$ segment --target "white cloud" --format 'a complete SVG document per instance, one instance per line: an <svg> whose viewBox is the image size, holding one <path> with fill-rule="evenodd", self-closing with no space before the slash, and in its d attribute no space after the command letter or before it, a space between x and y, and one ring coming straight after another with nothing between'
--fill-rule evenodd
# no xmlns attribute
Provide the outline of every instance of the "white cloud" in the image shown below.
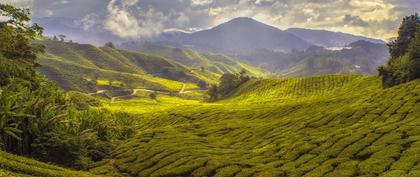
<svg viewBox="0 0 420 177"><path fill-rule="evenodd" d="M82 18L81 20L75 22L79 25L83 27L82 28L86 31L90 29L94 26L98 24L96 23L100 21L100 20L99 16L97 14L93 13L89 14Z"/></svg>
<svg viewBox="0 0 420 177"><path fill-rule="evenodd" d="M109 14L104 24L105 28L110 31L114 34L120 37L125 38L132 38L151 37L157 35L162 32L164 28L163 24L166 18L163 13L159 12L152 8L144 9L137 5L137 0L128 0L124 1L118 0L113 0L108 4L107 9Z"/></svg>
<svg viewBox="0 0 420 177"><path fill-rule="evenodd" d="M214 2L212 1L214 0L191 0L192 5L195 6L201 6L208 5Z"/></svg>
<svg viewBox="0 0 420 177"><path fill-rule="evenodd" d="M23 8L31 8L33 6L34 0L1 0L2 2L0 3L8 4L16 7Z"/></svg>

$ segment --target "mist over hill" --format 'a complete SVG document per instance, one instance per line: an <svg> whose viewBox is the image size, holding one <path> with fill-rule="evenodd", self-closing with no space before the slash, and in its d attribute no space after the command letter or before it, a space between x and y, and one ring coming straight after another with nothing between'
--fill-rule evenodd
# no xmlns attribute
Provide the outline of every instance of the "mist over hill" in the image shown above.
<svg viewBox="0 0 420 177"><path fill-rule="evenodd" d="M381 65L385 64L389 56L387 46L383 44L377 44L362 40L354 42L341 49L333 50L317 46L312 46L304 51L294 51L290 53L285 53L262 49L251 52L247 54L233 56L237 59L270 72L279 73L278 76L297 77L324 74L352 73L365 74L377 74L376 68Z"/></svg>
<svg viewBox="0 0 420 177"><path fill-rule="evenodd" d="M324 30L316 30L300 28L290 28L286 30L286 31L299 37L305 40L314 45L320 46L328 48L332 48L343 47L351 43L362 40L367 41L373 43L381 44L385 44L385 42L381 40L377 39L368 38L368 37L354 35L340 32L335 32Z"/></svg>

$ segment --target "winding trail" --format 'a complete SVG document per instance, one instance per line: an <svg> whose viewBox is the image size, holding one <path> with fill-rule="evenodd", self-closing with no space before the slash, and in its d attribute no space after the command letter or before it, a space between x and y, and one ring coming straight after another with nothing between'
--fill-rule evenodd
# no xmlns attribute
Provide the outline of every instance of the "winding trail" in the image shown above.
<svg viewBox="0 0 420 177"><path fill-rule="evenodd" d="M179 94L183 94L185 91L186 85L184 82L179 92Z"/></svg>
<svg viewBox="0 0 420 177"><path fill-rule="evenodd" d="M110 102L113 103L114 103L116 99L121 98L126 98L131 96L135 96L138 92L152 92L160 94L168 94L172 93L168 91L163 91L153 90L142 88L138 88L140 89L132 89L132 90L131 94L118 96L112 97ZM185 91L187 84L183 83L183 84L179 92L178 93L180 94L189 93L193 91ZM92 95L96 95L101 94L106 92L108 90L99 90L97 91L89 94Z"/></svg>

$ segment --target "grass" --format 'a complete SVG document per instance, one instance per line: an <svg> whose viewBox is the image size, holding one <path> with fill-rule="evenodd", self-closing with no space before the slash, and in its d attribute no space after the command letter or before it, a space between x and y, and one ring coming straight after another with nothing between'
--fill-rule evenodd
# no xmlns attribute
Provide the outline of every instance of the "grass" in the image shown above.
<svg viewBox="0 0 420 177"><path fill-rule="evenodd" d="M194 100L189 100L178 97L161 94L157 94L156 100L151 99L149 96L150 92L141 92L137 93L136 97L128 100L124 99L118 99L113 103L106 104L104 107L110 110L115 111L120 111L134 113L136 114L154 112L161 112L174 107L174 105L180 106L185 105L198 105L200 101Z"/></svg>
<svg viewBox="0 0 420 177"><path fill-rule="evenodd" d="M139 113L138 134L119 147L108 159L95 166L90 172L100 174L127 174L134 176L309 176L418 176L420 167L420 130L420 80L415 81L388 89L381 89L379 77L352 75L337 75L305 78L281 79L253 80L242 86L226 100L214 103L205 103L158 95L159 104L144 98L125 100L108 105L109 109Z"/></svg>
<svg viewBox="0 0 420 177"><path fill-rule="evenodd" d="M95 175L87 172L75 171L48 164L44 163L31 159L19 156L14 155L1 151L0 152L0 176L17 177L43 176L50 177L90 177Z"/></svg>

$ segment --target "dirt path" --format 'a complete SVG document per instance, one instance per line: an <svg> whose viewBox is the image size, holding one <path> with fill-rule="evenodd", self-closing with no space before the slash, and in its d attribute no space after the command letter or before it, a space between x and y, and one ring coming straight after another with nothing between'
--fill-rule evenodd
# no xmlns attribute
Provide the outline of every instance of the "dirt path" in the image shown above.
<svg viewBox="0 0 420 177"><path fill-rule="evenodd" d="M104 93L106 90L99 90L93 93L90 93L90 95L95 95Z"/></svg>
<svg viewBox="0 0 420 177"><path fill-rule="evenodd" d="M120 96L111 97L111 103L114 103L116 99L121 98L125 98L131 96L135 96L138 92L142 91L143 92L152 92L160 94L169 94L172 92L168 92L153 90L142 88L140 89L132 89L132 93L128 95L124 95ZM193 91L185 91L187 84L183 83L183 84L178 94L189 93ZM105 92L107 90L98 90L97 92L91 93L89 94L91 95L95 95L100 94Z"/></svg>
<svg viewBox="0 0 420 177"><path fill-rule="evenodd" d="M185 91L186 85L184 82L181 89L180 88L179 94L183 94Z"/></svg>

